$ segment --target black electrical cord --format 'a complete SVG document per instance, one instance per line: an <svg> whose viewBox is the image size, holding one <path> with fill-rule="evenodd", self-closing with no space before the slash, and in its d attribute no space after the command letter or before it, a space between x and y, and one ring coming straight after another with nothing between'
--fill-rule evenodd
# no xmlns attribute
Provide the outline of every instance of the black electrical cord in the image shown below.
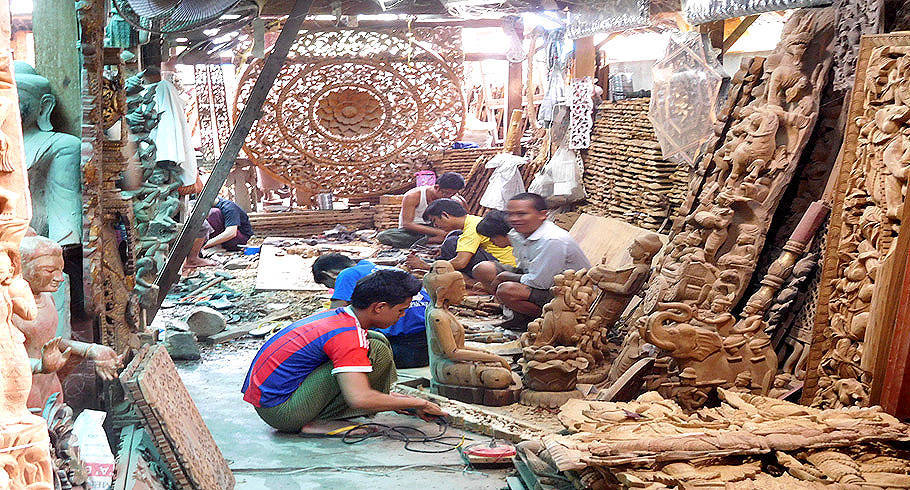
<svg viewBox="0 0 910 490"><path fill-rule="evenodd" d="M448 429L446 422L440 418L436 422L440 430L438 434L429 435L421 429L405 426L392 426L376 423L367 423L358 425L346 431L341 440L346 444L357 444L376 437L383 437L393 440L404 442L404 449L411 452L437 454L456 450L465 443L465 436L446 436ZM418 449L411 447L412 444L436 445L449 446L439 450ZM449 442L454 439L460 442Z"/></svg>

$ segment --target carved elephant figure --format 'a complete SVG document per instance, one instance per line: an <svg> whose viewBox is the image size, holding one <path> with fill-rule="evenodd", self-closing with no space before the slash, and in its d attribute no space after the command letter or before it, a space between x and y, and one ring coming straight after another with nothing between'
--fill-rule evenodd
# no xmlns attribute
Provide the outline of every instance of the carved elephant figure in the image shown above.
<svg viewBox="0 0 910 490"><path fill-rule="evenodd" d="M690 305L679 302L658 303L658 310L648 317L641 328L642 338L670 354L677 362L682 370L690 366L697 372L699 382L710 382L719 381L726 385L733 384L737 373L725 358L723 347L723 339L717 332L687 323L694 315L694 310Z"/></svg>

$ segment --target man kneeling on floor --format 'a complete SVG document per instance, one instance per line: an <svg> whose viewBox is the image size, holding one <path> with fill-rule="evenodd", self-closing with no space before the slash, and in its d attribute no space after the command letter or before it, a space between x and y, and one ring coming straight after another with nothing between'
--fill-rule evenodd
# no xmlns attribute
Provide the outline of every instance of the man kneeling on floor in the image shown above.
<svg viewBox="0 0 910 490"><path fill-rule="evenodd" d="M390 327L379 330L389 341L392 349L395 363L397 368L410 368L427 366L429 363L427 337L425 323L426 309L430 302L429 294L421 288L407 309L403 317ZM330 253L318 257L314 262L312 268L313 275L316 282L334 290L331 299L331 308L345 307L350 304L354 288L359 280L378 270L385 269L399 270L389 267L379 266L367 260L356 262L349 257L339 253Z"/></svg>
<svg viewBox="0 0 910 490"><path fill-rule="evenodd" d="M542 307L554 297L550 289L554 284L554 277L569 269L578 270L590 267L590 263L577 243L568 232L547 219L547 206L543 196L531 193L522 193L511 198L506 205L507 220L512 229L508 235L513 247L513 251L518 263L517 268L510 268L494 262L483 262L474 268L474 277L490 291L495 291L495 297L504 306L513 312L513 318L500 325L504 328L519 331L526 330L528 322L541 315ZM482 232L490 233L483 223L477 228Z"/></svg>
<svg viewBox="0 0 910 490"><path fill-rule="evenodd" d="M338 420L390 410L414 410L420 417L445 415L439 406L420 398L388 394L397 377L391 349L385 337L373 330L390 326L401 318L422 286L419 280L401 270L379 270L358 281L353 291L350 306L324 311L293 323L276 334L263 345L254 359L243 386L244 400L252 404L260 418L275 429L286 432L323 433L339 426Z"/></svg>

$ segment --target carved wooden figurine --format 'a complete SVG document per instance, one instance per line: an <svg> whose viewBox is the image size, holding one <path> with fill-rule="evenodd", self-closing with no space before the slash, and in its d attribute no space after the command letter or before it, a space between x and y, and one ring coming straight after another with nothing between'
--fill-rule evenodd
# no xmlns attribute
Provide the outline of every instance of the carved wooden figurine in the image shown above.
<svg viewBox="0 0 910 490"><path fill-rule="evenodd" d="M31 386L32 369L23 343L24 339L12 323L13 312L27 319L34 318L36 307L27 285L20 277L18 245L26 231L31 217L27 173L23 159L23 147L17 100L10 59L10 30L8 2L0 2L0 97L4 113L0 114L0 132L3 136L4 165L0 169L0 488L46 490L54 488L47 427L43 419L29 413L26 403ZM45 359L50 366L59 360L57 346L53 343L47 347Z"/></svg>
<svg viewBox="0 0 910 490"><path fill-rule="evenodd" d="M43 408L49 397L55 393L62 393L62 381L71 369L84 359L92 360L97 374L104 380L111 380L117 378L117 370L121 365L121 360L111 348L103 345L87 343L56 337L58 317L52 294L60 285L63 275L63 260L61 247L47 238L36 236L23 238L20 248L22 259L22 274L29 287L37 306L37 313L33 319L27 319L17 314L13 318L13 323L25 337L25 346L30 358L40 359L48 344L54 342L67 352L67 361L57 369L44 365L41 374L35 373L28 401L29 408Z"/></svg>
<svg viewBox="0 0 910 490"><path fill-rule="evenodd" d="M424 285L431 299L426 315L426 322L432 380L441 392L450 387L467 387L498 391L514 389L516 384L508 360L497 355L478 349L466 347L464 328L449 308L452 304L460 304L466 293L464 278L448 261L439 260L433 263L431 270L424 277Z"/></svg>

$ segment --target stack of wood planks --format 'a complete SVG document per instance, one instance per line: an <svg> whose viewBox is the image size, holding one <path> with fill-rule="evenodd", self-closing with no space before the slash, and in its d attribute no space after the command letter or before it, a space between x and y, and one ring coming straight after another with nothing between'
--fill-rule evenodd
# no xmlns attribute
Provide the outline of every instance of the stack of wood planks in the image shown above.
<svg viewBox="0 0 910 490"><path fill-rule="evenodd" d="M394 195L388 194L380 197L379 204L371 209L376 210L373 218L374 228L380 231L397 228L401 205L404 195Z"/></svg>
<svg viewBox="0 0 910 490"><path fill-rule="evenodd" d="M503 151L498 147L492 148L451 149L431 154L428 158L431 167L440 175L445 172L457 172L467 179L468 175L477 159L482 156L491 156Z"/></svg>
<svg viewBox="0 0 910 490"><path fill-rule="evenodd" d="M340 224L351 230L369 229L374 226L374 219L375 209L364 205L346 210L304 210L270 213L266 212L250 213L249 218L255 234L261 237L273 236L290 237L305 237L319 234Z"/></svg>
<svg viewBox="0 0 910 490"><path fill-rule="evenodd" d="M649 98L637 98L604 103L600 107L593 131L591 147L583 155L585 171L583 179L590 207L585 211L621 219L633 225L648 229L658 229L667 218L673 218L687 190L687 169L683 166L664 160L651 123L648 117Z"/></svg>

